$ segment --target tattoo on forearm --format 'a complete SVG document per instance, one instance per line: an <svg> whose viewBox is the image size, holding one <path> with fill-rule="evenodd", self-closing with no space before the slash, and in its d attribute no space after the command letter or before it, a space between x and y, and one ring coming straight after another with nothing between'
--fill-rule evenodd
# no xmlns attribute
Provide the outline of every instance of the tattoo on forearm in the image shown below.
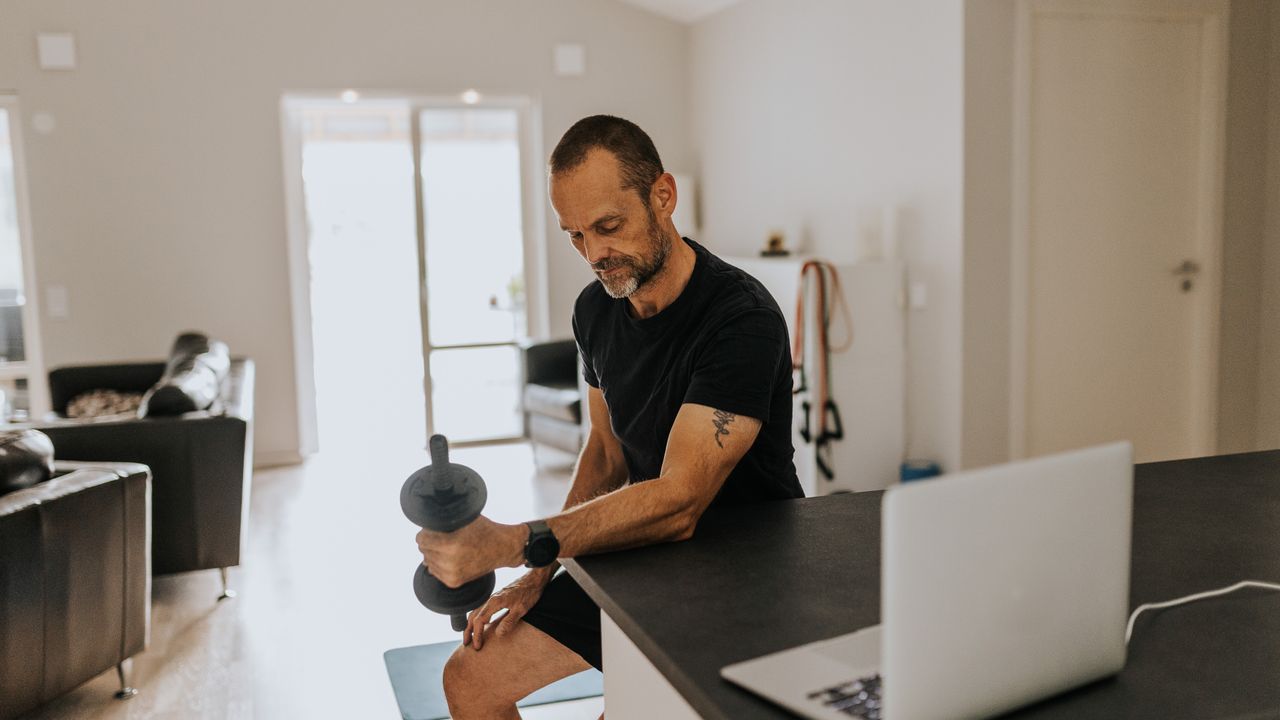
<svg viewBox="0 0 1280 720"><path fill-rule="evenodd" d="M735 414L719 410L715 410L713 423L716 429L715 441L720 448L725 447L721 441L721 436L728 436L730 432L728 425L734 422L736 418Z"/></svg>

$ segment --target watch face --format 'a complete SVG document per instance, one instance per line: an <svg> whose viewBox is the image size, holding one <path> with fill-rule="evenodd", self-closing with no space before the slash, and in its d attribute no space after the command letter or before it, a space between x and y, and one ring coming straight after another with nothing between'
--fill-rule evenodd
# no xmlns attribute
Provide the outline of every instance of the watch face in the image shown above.
<svg viewBox="0 0 1280 720"><path fill-rule="evenodd" d="M541 536L530 539L527 556L529 564L534 567L542 567L548 565L557 558L559 550L559 542L552 536Z"/></svg>

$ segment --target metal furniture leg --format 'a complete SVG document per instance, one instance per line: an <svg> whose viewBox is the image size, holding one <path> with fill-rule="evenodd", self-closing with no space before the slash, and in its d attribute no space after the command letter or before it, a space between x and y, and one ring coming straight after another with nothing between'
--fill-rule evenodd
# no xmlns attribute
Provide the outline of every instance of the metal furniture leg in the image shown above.
<svg viewBox="0 0 1280 720"><path fill-rule="evenodd" d="M218 596L217 600L220 601L237 597L237 592L228 586L228 568L223 567L219 569L223 588L222 593Z"/></svg>
<svg viewBox="0 0 1280 720"><path fill-rule="evenodd" d="M119 700L126 700L136 695L138 691L134 688L128 685L125 664L130 660L125 660L117 664L117 671L120 683L120 690L113 696Z"/></svg>

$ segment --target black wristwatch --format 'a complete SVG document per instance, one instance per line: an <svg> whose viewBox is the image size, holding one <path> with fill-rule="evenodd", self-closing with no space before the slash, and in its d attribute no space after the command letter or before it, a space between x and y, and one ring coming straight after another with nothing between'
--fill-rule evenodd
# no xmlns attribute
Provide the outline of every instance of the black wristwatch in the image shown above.
<svg viewBox="0 0 1280 720"><path fill-rule="evenodd" d="M538 520L525 523L531 529L524 549L525 567L532 568L538 568L548 566L558 558L560 547L559 542L545 521Z"/></svg>

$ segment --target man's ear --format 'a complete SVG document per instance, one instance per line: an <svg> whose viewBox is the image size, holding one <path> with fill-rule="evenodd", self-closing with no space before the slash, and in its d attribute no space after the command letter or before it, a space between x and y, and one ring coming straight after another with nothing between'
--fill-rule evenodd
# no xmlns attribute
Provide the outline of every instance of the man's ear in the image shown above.
<svg viewBox="0 0 1280 720"><path fill-rule="evenodd" d="M677 190L674 178L670 173L663 173L655 182L651 190L650 205L657 215L669 218L674 212L677 200Z"/></svg>

